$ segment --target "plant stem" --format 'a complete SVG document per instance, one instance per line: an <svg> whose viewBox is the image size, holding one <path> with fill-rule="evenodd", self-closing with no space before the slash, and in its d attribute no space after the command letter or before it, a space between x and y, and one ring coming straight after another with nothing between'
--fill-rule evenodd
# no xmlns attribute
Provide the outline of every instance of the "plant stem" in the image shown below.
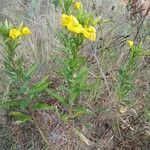
<svg viewBox="0 0 150 150"><path fill-rule="evenodd" d="M44 134L40 128L40 127L34 113L32 109L32 106L30 105L29 109L30 107L30 111L32 115L33 120L35 125L42 137L44 141L47 145L49 148L50 146L50 144L44 135Z"/></svg>
<svg viewBox="0 0 150 150"><path fill-rule="evenodd" d="M72 106L70 106L69 111L69 118L68 127L69 131L68 138L68 150L72 150L73 149L72 140L73 142L72 132L72 128L73 130L72 125L73 122L72 117Z"/></svg>

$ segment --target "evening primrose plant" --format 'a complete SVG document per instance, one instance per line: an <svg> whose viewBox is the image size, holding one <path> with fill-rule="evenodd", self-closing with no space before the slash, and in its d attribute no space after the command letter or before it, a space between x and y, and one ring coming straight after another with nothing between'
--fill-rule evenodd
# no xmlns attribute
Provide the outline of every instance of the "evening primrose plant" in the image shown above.
<svg viewBox="0 0 150 150"><path fill-rule="evenodd" d="M85 59L81 54L81 53L80 49L84 42L84 41L88 40L92 42L96 41L96 30L95 26L93 26L90 16L84 9L81 3L77 2L78 3L74 3L72 0L72 5L68 5L70 6L66 11L65 2L67 1L62 1L64 2L64 6L62 11L63 13L60 19L62 27L61 31L57 34L59 38L63 48L61 49L64 57L62 58L61 59L61 68L58 75L65 81L64 85L61 85L61 88L65 94L62 95L60 91L54 90L51 88L48 89L47 92L50 96L57 99L60 103L63 108L64 109L57 109L57 113L58 115L64 122L67 125L69 134L69 140L73 136L72 132L75 132L82 140L87 138L82 138L83 136L75 127L75 123L74 125L75 120L80 118L81 117L86 114L93 114L90 110L79 104L80 97L83 92L87 92L89 90L89 86L87 82L87 79L89 71L88 66ZM88 140L84 140L85 143L89 145ZM62 7L62 2L61 4L61 9Z"/></svg>
<svg viewBox="0 0 150 150"><path fill-rule="evenodd" d="M126 63L122 66L121 67L119 70L118 75L118 82L117 91L119 100L123 101L125 103L130 103L132 102L128 100L128 94L132 91L133 91L135 86L134 85L135 81L137 76L136 76L138 69L137 71L138 63L141 59L141 57L142 57L144 53L143 52L142 43L138 44L140 45L135 45L134 41L133 40L129 40L128 39L127 44L129 48L129 58L127 62L128 63Z"/></svg>
<svg viewBox="0 0 150 150"><path fill-rule="evenodd" d="M4 107L5 108L9 111L11 116L14 116L17 121L17 123L23 123L27 121L31 121L32 119L33 118L23 113L27 109L33 109L32 104L33 100L35 100L42 91L46 89L48 85L47 78L43 79L35 84L31 84L31 79L37 68L37 66L33 65L27 69L27 68L24 67L23 59L21 58L17 58L16 49L21 43L22 39L26 37L31 34L31 33L30 29L22 24L20 26L16 27L6 21L5 24L0 24L0 31L1 43L4 49L4 57L3 61L4 69L3 71L9 85L9 89L7 94L3 94L6 95L0 103L0 107Z"/></svg>

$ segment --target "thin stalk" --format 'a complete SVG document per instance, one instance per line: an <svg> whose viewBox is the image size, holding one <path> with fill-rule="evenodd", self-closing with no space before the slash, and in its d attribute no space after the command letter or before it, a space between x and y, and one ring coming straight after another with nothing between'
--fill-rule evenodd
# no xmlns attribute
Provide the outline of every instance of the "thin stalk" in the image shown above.
<svg viewBox="0 0 150 150"><path fill-rule="evenodd" d="M72 108L74 104L73 103L74 100L73 99L71 94L70 92L69 99L69 115L68 128L69 132L68 137L69 135L68 139L69 137L68 146L68 150L72 150L73 148L73 143L72 145L73 141L72 143L73 139L73 123L74 125L72 110L74 108ZM67 82L70 83L69 87L72 88L73 88L73 83L72 83L74 79L74 74L76 73L76 69L77 65L76 65L78 57L77 56L79 46L75 46L74 48L73 46L72 53L71 52L72 56L73 67L71 67L72 71L72 79L71 77L72 82Z"/></svg>
<svg viewBox="0 0 150 150"><path fill-rule="evenodd" d="M38 130L42 137L44 141L47 145L49 148L50 146L50 144L46 137L45 138L44 134L40 128L40 127L37 120L35 115L32 109L32 108L31 104L29 108L34 122L35 126Z"/></svg>

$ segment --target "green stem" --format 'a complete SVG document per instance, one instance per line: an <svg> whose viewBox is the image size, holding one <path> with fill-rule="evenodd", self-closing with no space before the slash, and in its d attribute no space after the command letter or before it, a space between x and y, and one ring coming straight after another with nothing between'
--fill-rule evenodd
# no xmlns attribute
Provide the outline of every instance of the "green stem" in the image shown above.
<svg viewBox="0 0 150 150"><path fill-rule="evenodd" d="M72 112L73 102L72 93L70 93L69 98L69 116L68 127L69 129L68 140L69 138L68 143L68 148L69 150L73 149L72 144L72 140L73 140L72 138L73 134L72 136L73 127L72 129L73 125L73 118L72 114L73 116ZM74 85L73 86L74 74L76 73L77 65L77 61L78 57L77 56L78 50L78 46L74 46L72 49L72 53L71 53L72 55L71 60L72 58L71 62L72 60L72 67L70 66L72 74L71 81L72 82L68 82L69 84L70 90L72 89Z"/></svg>

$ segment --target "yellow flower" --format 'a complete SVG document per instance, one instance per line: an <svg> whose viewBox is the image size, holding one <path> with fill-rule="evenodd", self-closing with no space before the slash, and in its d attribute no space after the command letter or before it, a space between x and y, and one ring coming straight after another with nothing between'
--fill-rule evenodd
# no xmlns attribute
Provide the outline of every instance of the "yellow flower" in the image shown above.
<svg viewBox="0 0 150 150"><path fill-rule="evenodd" d="M73 22L67 25L69 26L67 26L68 30L69 30L76 33L81 33L83 29L82 25L78 23L77 25L75 22Z"/></svg>
<svg viewBox="0 0 150 150"><path fill-rule="evenodd" d="M74 5L77 10L79 10L81 7L81 3L80 2L76 2L75 5Z"/></svg>
<svg viewBox="0 0 150 150"><path fill-rule="evenodd" d="M63 14L61 18L62 27L63 26L67 26L71 21L71 17L67 16L69 15Z"/></svg>
<svg viewBox="0 0 150 150"><path fill-rule="evenodd" d="M23 27L21 31L21 34L22 36L31 34L31 32L29 28L27 27Z"/></svg>
<svg viewBox="0 0 150 150"><path fill-rule="evenodd" d="M82 32L84 36L92 41L95 41L96 39L96 29L94 27L90 26L91 27L87 27L83 28Z"/></svg>
<svg viewBox="0 0 150 150"><path fill-rule="evenodd" d="M130 48L132 48L134 44L135 43L131 40L128 40L127 43Z"/></svg>
<svg viewBox="0 0 150 150"><path fill-rule="evenodd" d="M9 37L13 39L14 40L18 38L21 34L21 31L17 29L13 28L15 29L11 29L9 32Z"/></svg>
<svg viewBox="0 0 150 150"><path fill-rule="evenodd" d="M69 15L69 16L65 14L63 14L61 19L62 25L63 26L68 26L70 24L74 24L72 23L76 24L80 24L79 23L78 19L74 16L73 15Z"/></svg>
<svg viewBox="0 0 150 150"><path fill-rule="evenodd" d="M77 33L81 33L83 28L82 27L82 26L79 22L77 18L75 16L71 15L68 16L68 15L63 14L61 19L62 25L63 26L67 27L67 29L73 32Z"/></svg>

